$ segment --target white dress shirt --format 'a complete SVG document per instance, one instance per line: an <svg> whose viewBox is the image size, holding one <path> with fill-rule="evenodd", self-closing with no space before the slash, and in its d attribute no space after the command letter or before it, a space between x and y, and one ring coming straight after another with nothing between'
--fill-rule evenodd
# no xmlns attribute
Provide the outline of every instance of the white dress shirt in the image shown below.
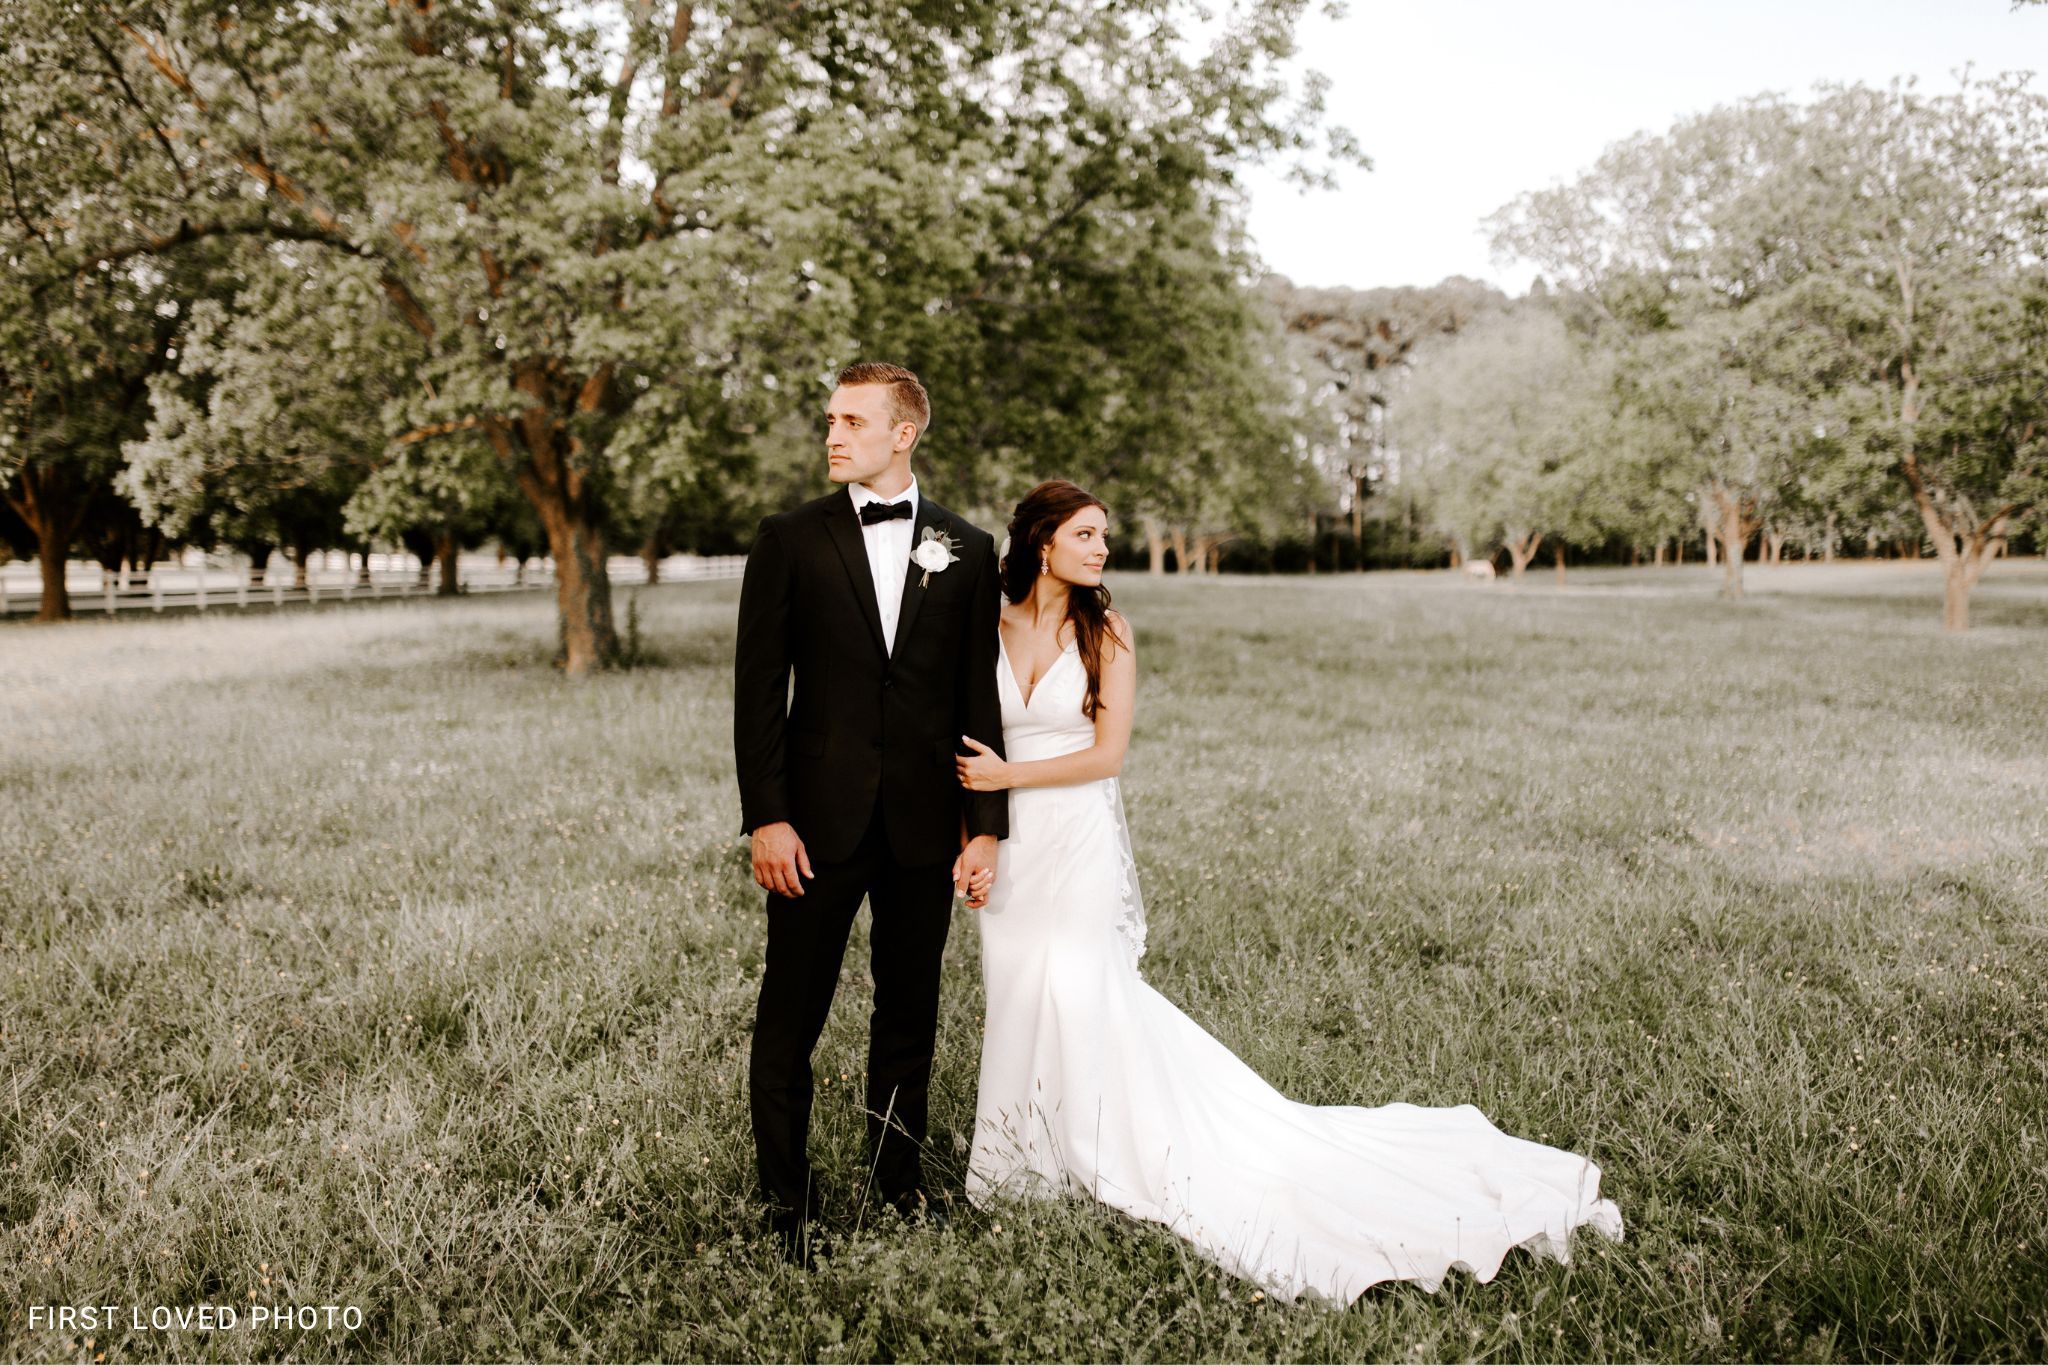
<svg viewBox="0 0 2048 1365"><path fill-rule="evenodd" d="M885 643L892 654L903 592L913 546L914 525L919 505L918 488L914 476L908 488L893 498L882 498L860 483L851 483L848 487L856 515L868 503L892 503L908 501L912 516L863 526L862 533L875 590Z"/></svg>

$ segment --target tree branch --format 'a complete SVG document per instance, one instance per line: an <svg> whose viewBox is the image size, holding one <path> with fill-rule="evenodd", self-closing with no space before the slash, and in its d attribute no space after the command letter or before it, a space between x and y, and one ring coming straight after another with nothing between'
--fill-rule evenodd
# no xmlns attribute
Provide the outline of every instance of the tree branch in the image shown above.
<svg viewBox="0 0 2048 1365"><path fill-rule="evenodd" d="M612 86L602 144L603 180L608 184L617 185L624 139L624 124L630 101L630 92L638 72L637 36L652 12L653 0L637 0L637 15L628 27L628 38L619 73Z"/></svg>
<svg viewBox="0 0 2048 1365"><path fill-rule="evenodd" d="M168 80L191 100L200 113L208 112L207 102L197 91L189 78L173 61L168 50L168 44L161 50L151 43L147 37L124 21L117 20L115 25L144 51L152 65Z"/></svg>
<svg viewBox="0 0 2048 1365"><path fill-rule="evenodd" d="M505 420L497 414L470 416L416 428L393 438L393 444L402 445L414 444L443 435L464 431L490 427Z"/></svg>
<svg viewBox="0 0 2048 1365"><path fill-rule="evenodd" d="M677 64L689 41L694 23L694 10L690 0L676 0L676 12L671 27L665 63L664 91L661 112L663 118L673 118L680 111L682 99L681 83L678 78Z"/></svg>
<svg viewBox="0 0 2048 1365"><path fill-rule="evenodd" d="M359 247L342 236L324 229L306 229L267 220L248 222L211 221L194 224L190 219L181 219L177 228L167 233L147 237L84 259L66 274L74 277L134 257L164 253L186 244L221 236L262 236L277 240L317 242L369 259L377 259L375 253ZM51 277L35 287L36 295L60 277Z"/></svg>
<svg viewBox="0 0 2048 1365"><path fill-rule="evenodd" d="M190 195L192 187L184 169L162 128L148 110L127 78L118 59L96 32L87 26L85 35L125 94L129 102L142 117L162 149L173 170L181 189Z"/></svg>
<svg viewBox="0 0 2048 1365"><path fill-rule="evenodd" d="M54 246L44 231L34 223L21 198L18 177L12 156L8 149L8 139L0 131L0 167L4 167L12 203L18 220L27 232L41 244L46 255L54 262L58 259Z"/></svg>
<svg viewBox="0 0 2048 1365"><path fill-rule="evenodd" d="M991 291L1009 277L1025 259L1033 257L1052 236L1075 218L1092 203L1107 194L1113 183L1108 177L1092 188L1077 191L1072 201L1025 244L980 281L966 294L958 298L957 302L974 303L983 301ZM946 309L951 310L957 300L948 300Z"/></svg>

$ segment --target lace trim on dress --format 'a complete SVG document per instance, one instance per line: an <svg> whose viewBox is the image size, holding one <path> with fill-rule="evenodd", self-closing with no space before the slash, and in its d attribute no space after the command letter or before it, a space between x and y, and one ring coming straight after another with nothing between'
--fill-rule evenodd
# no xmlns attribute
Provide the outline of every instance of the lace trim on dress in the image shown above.
<svg viewBox="0 0 2048 1365"><path fill-rule="evenodd" d="M1147 927L1128 824L1117 779L1111 778L1104 782L1105 796L1116 833L1118 849L1118 905L1115 927L1127 950L1133 967L1142 957L1146 948Z"/></svg>

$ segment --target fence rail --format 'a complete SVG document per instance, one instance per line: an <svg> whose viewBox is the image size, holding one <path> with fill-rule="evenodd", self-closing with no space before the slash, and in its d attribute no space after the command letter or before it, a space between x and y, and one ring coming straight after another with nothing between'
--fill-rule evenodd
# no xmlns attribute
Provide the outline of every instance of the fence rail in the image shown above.
<svg viewBox="0 0 2048 1365"><path fill-rule="evenodd" d="M74 615L147 611L270 608L435 596L439 571L430 581L395 557L371 556L366 568L359 556L343 566L309 570L304 587L297 585L289 565L254 584L247 568L162 563L124 576L89 565L68 565L67 588ZM487 560L458 564L457 580L463 595L546 591L556 586L550 561L530 562L524 571ZM738 578L744 572L745 556L678 555L659 563L660 582L712 581ZM0 617L34 615L40 607L41 580L32 564L26 574L0 567ZM646 564L642 559L622 556L608 561L607 574L615 586L640 586L650 582Z"/></svg>

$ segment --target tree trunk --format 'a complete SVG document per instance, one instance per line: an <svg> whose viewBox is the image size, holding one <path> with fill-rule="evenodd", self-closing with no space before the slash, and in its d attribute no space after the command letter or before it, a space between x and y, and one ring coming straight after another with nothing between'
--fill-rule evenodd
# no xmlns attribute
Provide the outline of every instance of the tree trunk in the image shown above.
<svg viewBox="0 0 2048 1365"><path fill-rule="evenodd" d="M1769 553L1769 563L1775 566L1784 562L1784 548L1789 535L1785 531L1769 530L1765 532Z"/></svg>
<svg viewBox="0 0 2048 1365"><path fill-rule="evenodd" d="M1163 576L1165 572L1166 541L1158 522L1151 518L1146 518L1143 522L1148 554L1148 573L1154 576Z"/></svg>
<svg viewBox="0 0 2048 1365"><path fill-rule="evenodd" d="M1187 537L1184 529L1176 527L1170 533L1169 538L1175 557L1176 573L1185 574L1190 571Z"/></svg>
<svg viewBox="0 0 2048 1365"><path fill-rule="evenodd" d="M38 541L38 556L41 580L41 599L36 621L53 622L67 619L72 616L66 580L67 559L71 539L69 518L52 518L46 515L37 527Z"/></svg>
<svg viewBox="0 0 2048 1365"><path fill-rule="evenodd" d="M1944 595L1943 628L1946 633L1965 633L1969 627L1969 597L1970 589L1963 556L1953 556L1944 561Z"/></svg>
<svg viewBox="0 0 2048 1365"><path fill-rule="evenodd" d="M459 541L453 530L444 530L439 539L436 549L436 555L439 565L439 577L436 592L437 596L456 596L460 591L458 558L459 552Z"/></svg>
<svg viewBox="0 0 2048 1365"><path fill-rule="evenodd" d="M1561 539L1553 540L1556 582L1559 587L1564 586L1566 581L1566 548L1564 543Z"/></svg>
<svg viewBox="0 0 2048 1365"><path fill-rule="evenodd" d="M660 567L663 549L659 536L651 533L642 546L640 554L645 569L646 581L649 585L659 584L660 580Z"/></svg>
<svg viewBox="0 0 2048 1365"><path fill-rule="evenodd" d="M1832 563L1836 556L1836 541L1837 537L1836 514L1831 511L1826 515L1823 544L1823 558L1825 562Z"/></svg>
<svg viewBox="0 0 2048 1365"><path fill-rule="evenodd" d="M557 593L559 661L569 677L580 678L616 662L620 645L613 623L604 531L588 512L529 474L521 479L540 514L555 565Z"/></svg>
<svg viewBox="0 0 2048 1365"><path fill-rule="evenodd" d="M435 542L432 533L410 528L400 534L400 542L404 549L414 557L417 565L416 589L423 590L429 587L432 561L435 553Z"/></svg>
<svg viewBox="0 0 2048 1365"><path fill-rule="evenodd" d="M1743 569L1744 551L1750 525L1744 514L1741 495L1723 485L1714 484L1711 491L1718 517L1719 554L1724 572L1723 597L1740 600L1744 595Z"/></svg>
<svg viewBox="0 0 2048 1365"><path fill-rule="evenodd" d="M1660 537L1654 548L1653 567L1664 567L1666 560L1666 540Z"/></svg>
<svg viewBox="0 0 2048 1365"><path fill-rule="evenodd" d="M1969 595L1990 562L2002 550L2010 517L2024 510L2025 503L2012 503L1978 522L1966 499L1954 501L1946 513L1937 505L1917 460L1915 441L1919 411L1918 373L1911 363L1903 364L1900 416L1902 453L1901 468L1929 539L1944 568L1944 631L1957 634L1969 629ZM1921 543L1916 537L1912 542L1913 558L1920 558Z"/></svg>
<svg viewBox="0 0 2048 1365"><path fill-rule="evenodd" d="M502 466L510 471L542 522L554 562L557 590L559 662L568 677L579 679L618 662L621 644L613 623L603 506L585 465L590 456L574 428L578 420L606 410L612 377L609 365L568 387L546 364L525 361L515 368L514 385L531 403L515 420L487 420L483 430Z"/></svg>
<svg viewBox="0 0 2048 1365"><path fill-rule="evenodd" d="M1537 552L1543 539L1542 533L1530 532L1518 533L1510 532L1504 543L1511 556L1511 576L1518 581Z"/></svg>
<svg viewBox="0 0 2048 1365"><path fill-rule="evenodd" d="M303 545L295 545L293 549L294 577L294 588L304 592L308 587L308 573L311 551Z"/></svg>
<svg viewBox="0 0 2048 1365"><path fill-rule="evenodd" d="M1944 570L1944 597L1943 626L1946 633L1962 633L1969 629L1969 602L1970 594L1990 564L2004 549L2009 511L2002 510L1977 527L1959 533L1945 522L1930 504L1922 511Z"/></svg>
<svg viewBox="0 0 2048 1365"><path fill-rule="evenodd" d="M70 550L89 505L88 497L61 471L29 463L20 470L13 491L0 487L11 507L36 537L42 591L36 621L53 622L67 619L72 615L65 575Z"/></svg>

